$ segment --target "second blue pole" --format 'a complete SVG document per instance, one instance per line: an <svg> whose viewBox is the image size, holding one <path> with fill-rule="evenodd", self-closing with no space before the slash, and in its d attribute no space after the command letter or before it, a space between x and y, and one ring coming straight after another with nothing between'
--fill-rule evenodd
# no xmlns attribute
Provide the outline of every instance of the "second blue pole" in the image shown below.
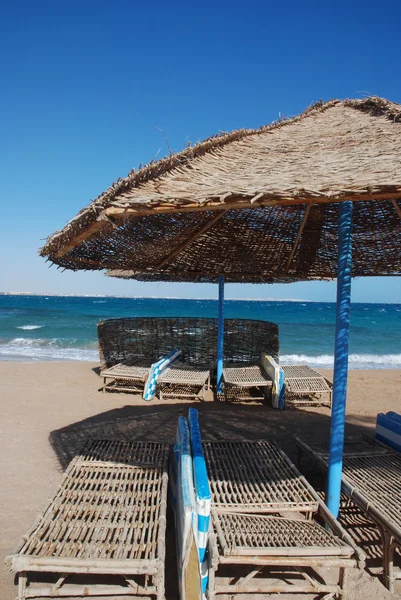
<svg viewBox="0 0 401 600"><path fill-rule="evenodd" d="M219 277L218 290L219 288L218 303L218 329L217 352L217 393L223 393L223 368L224 346L224 277Z"/></svg>

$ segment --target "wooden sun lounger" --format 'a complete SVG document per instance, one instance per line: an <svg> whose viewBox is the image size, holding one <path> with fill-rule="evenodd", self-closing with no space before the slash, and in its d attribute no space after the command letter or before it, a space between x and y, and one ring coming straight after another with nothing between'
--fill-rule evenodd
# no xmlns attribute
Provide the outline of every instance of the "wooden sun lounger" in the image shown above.
<svg viewBox="0 0 401 600"><path fill-rule="evenodd" d="M144 387L150 371L150 364L147 365L143 364L131 365L125 362L122 362L102 371L101 375L103 378L103 392L111 390L122 391L137 393L143 393Z"/></svg>
<svg viewBox="0 0 401 600"><path fill-rule="evenodd" d="M321 405L331 407L332 399L332 382L317 371L306 365L280 365L284 371L285 391L286 400L296 405Z"/></svg>
<svg viewBox="0 0 401 600"><path fill-rule="evenodd" d="M161 374L158 381L159 385L159 395L160 399L171 397L176 397L192 398L205 400L205 391L210 390L210 369L200 367L180 362L176 362L169 368Z"/></svg>
<svg viewBox="0 0 401 600"><path fill-rule="evenodd" d="M209 536L209 600L215 600L219 594L234 595L237 599L243 594L300 593L324 593L326 598L345 598L345 576L347 567L363 566L365 557L342 527L332 516L311 486L274 442L220 442L203 444L212 497L212 530ZM339 570L338 584L326 583L312 570L319 567L332 567ZM241 565L241 577L233 577L232 565Z"/></svg>
<svg viewBox="0 0 401 600"><path fill-rule="evenodd" d="M200 367L177 361L168 368L159 376L158 383L158 392L161 399L171 397L179 397L194 398L204 400L205 391L210 390L210 370L204 367ZM138 393L143 393L144 387L150 371L150 365L141 364L133 365L125 363L120 363L101 372L104 382L102 390L114 390Z"/></svg>
<svg viewBox="0 0 401 600"><path fill-rule="evenodd" d="M93 441L88 443L79 455L72 461L64 474L56 494L32 528L21 540L11 555L7 557L6 563L18 578L18 600L40 597L52 598L80 596L150 598L164 599L165 543L166 511L168 476L167 472L168 448L167 444L112 441Z"/></svg>
<svg viewBox="0 0 401 600"><path fill-rule="evenodd" d="M375 522L381 533L383 544L383 576L386 587L393 593L395 579L401 579L401 571L394 571L394 551L397 546L401 549L401 454L387 448L361 440L346 443L343 459L342 492L349 498L367 515ZM306 443L298 437L293 437L301 456L305 455L309 458L326 474L328 466L328 443L318 444Z"/></svg>
<svg viewBox="0 0 401 600"><path fill-rule="evenodd" d="M230 389L235 388L242 388L242 390L246 389L257 388L261 390L261 394L258 396L253 396L249 395L240 397L244 399L265 399L268 390L270 390L272 386L272 380L259 365L247 365L241 366L238 365L234 366L228 366L223 369L224 394L227 401Z"/></svg>

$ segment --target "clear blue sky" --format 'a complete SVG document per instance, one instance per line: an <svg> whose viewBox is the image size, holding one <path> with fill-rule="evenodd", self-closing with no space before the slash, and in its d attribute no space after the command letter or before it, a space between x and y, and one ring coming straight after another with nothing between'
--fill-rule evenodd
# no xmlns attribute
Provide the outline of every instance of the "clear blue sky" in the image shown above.
<svg viewBox="0 0 401 600"><path fill-rule="evenodd" d="M188 140L194 142L221 130L259 126L282 115L295 115L318 99L376 94L401 103L400 46L401 2L390 0L382 6L371 0L329 3L297 0L274 2L181 2L116 0L2 1L0 11L1 92L0 97L0 249L1 255L0 290L70 293L91 293L210 297L216 294L215 286L155 284L111 280L98 273L61 273L36 255L42 239L63 225L119 176L125 176L131 168L167 153L163 135L154 126L164 129L173 150L180 150ZM228 286L227 295L234 297L295 297L317 300L335 300L335 283L302 283L289 286ZM354 281L353 300L399 302L401 297L401 277Z"/></svg>

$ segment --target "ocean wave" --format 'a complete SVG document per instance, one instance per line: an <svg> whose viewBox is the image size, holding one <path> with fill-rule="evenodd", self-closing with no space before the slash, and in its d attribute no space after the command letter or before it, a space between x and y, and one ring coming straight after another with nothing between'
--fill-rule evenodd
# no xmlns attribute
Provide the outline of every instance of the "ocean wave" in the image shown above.
<svg viewBox="0 0 401 600"><path fill-rule="evenodd" d="M16 328L23 330L34 330L39 329L43 327L43 325L25 325L21 326L16 326Z"/></svg>
<svg viewBox="0 0 401 600"><path fill-rule="evenodd" d="M57 338L47 339L43 338L33 339L18 337L6 343L0 344L0 359L19 360L36 360L40 361L53 360L98 361L99 357L96 343L83 347L74 347ZM401 368L401 354L349 354L349 369L380 369ZM325 354L316 355L298 354L285 354L280 356L280 364L307 364L313 367L322 368L332 368L334 361L333 355Z"/></svg>
<svg viewBox="0 0 401 600"><path fill-rule="evenodd" d="M37 339L15 338L9 342L0 345L0 360L3 359L36 360L40 361L55 360L99 361L99 354L97 349L84 347L78 348L79 347L62 346L57 338L49 339Z"/></svg>
<svg viewBox="0 0 401 600"><path fill-rule="evenodd" d="M401 354L386 354L382 355L372 354L349 354L349 369L382 369L401 368ZM280 364L307 364L311 366L326 368L332 368L334 364L334 356L325 354L319 355L289 354L291 355L280 355Z"/></svg>

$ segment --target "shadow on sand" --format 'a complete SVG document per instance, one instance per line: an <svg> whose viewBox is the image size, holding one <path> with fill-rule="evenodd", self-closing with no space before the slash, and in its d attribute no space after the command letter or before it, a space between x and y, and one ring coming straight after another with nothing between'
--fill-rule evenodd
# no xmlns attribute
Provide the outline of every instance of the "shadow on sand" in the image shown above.
<svg viewBox="0 0 401 600"><path fill-rule="evenodd" d="M117 439L135 441L164 441L172 443L176 429L178 417L187 414L190 407L198 409L203 441L276 439L289 455L295 458L295 447L292 441L293 434L306 437L314 436L318 440L328 440L330 428L330 413L308 409L290 409L283 411L278 411L264 404L249 404L241 403L229 404L220 402L188 403L172 402L162 404L131 404L101 413L51 432L49 439L62 469L64 470L86 441L94 439ZM360 425L348 424L346 431L347 436L361 436L365 431L363 418L360 418Z"/></svg>

